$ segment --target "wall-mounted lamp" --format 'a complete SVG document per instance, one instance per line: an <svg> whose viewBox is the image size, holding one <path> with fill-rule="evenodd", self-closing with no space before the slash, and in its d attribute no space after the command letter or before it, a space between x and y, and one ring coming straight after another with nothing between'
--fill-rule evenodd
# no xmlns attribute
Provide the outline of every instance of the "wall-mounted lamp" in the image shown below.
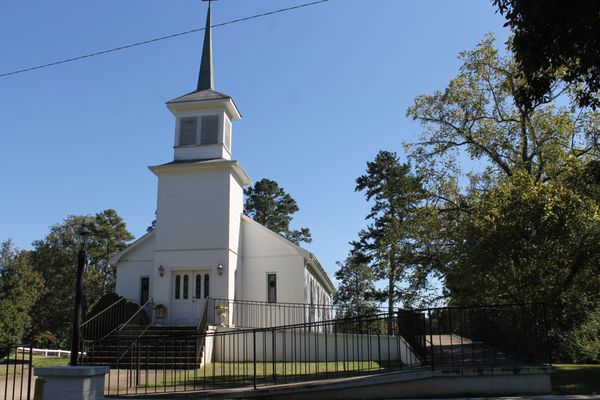
<svg viewBox="0 0 600 400"><path fill-rule="evenodd" d="M219 276L222 276L224 267L220 264L217 267L217 272Z"/></svg>
<svg viewBox="0 0 600 400"><path fill-rule="evenodd" d="M164 268L161 264L158 269L159 275L161 277L165 276L164 275Z"/></svg>

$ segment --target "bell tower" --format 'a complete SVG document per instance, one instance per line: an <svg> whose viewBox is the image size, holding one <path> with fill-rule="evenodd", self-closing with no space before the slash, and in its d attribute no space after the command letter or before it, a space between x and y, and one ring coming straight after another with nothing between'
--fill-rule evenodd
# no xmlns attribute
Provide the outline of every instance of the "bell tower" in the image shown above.
<svg viewBox="0 0 600 400"><path fill-rule="evenodd" d="M192 92L167 102L167 106L176 118L174 141L174 161L188 160L231 159L232 153L232 122L241 118L236 106L231 97L214 90L213 64L212 57L211 6L211 0L205 0L209 3L206 21L205 32L201 62L196 90Z"/></svg>
<svg viewBox="0 0 600 400"><path fill-rule="evenodd" d="M235 273L241 262L240 249L240 233L243 208L243 187L250 184L250 179L239 163L232 159L232 123L242 117L231 97L214 90L212 57L211 10L209 2L200 68L196 90L167 102L167 106L175 118L174 149L174 159L168 163L149 167L158 178L158 189L154 255L155 271L163 270L162 275L155 273L154 301L171 307L170 319L172 323L187 323L182 313L189 304L192 310L202 301L193 289L202 288L200 292L218 298L235 298Z"/></svg>

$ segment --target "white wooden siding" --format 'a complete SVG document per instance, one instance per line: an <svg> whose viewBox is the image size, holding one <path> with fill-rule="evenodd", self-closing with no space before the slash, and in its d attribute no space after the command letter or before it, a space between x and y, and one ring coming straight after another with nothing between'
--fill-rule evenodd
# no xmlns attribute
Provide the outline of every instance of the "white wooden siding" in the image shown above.
<svg viewBox="0 0 600 400"><path fill-rule="evenodd" d="M246 300L267 301L267 273L278 273L277 302L286 302L303 303L303 282L304 260L295 250L280 239L265 230L266 228L258 226L255 222L242 219L243 248L242 252L243 256L242 298Z"/></svg>
<svg viewBox="0 0 600 400"><path fill-rule="evenodd" d="M159 176L157 219L156 250L195 249L225 249L229 247L228 239L229 193L230 189L229 180L230 172L226 170L205 170L201 171L180 171L176 173L165 172Z"/></svg>

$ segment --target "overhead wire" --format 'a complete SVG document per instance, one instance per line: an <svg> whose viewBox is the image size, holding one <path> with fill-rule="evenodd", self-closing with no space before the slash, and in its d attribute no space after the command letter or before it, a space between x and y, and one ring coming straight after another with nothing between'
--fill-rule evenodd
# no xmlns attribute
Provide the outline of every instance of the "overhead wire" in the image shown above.
<svg viewBox="0 0 600 400"><path fill-rule="evenodd" d="M0 74L0 78L55 66L76 61L110 53L124 50L177 37L206 30L207 29L203 27L159 37L109 49L86 54L53 62L30 67ZM215 28L233 24L272 15L299 9L324 3L331 0L319 0L285 8L275 10L246 17L236 19L212 25L211 28Z"/></svg>

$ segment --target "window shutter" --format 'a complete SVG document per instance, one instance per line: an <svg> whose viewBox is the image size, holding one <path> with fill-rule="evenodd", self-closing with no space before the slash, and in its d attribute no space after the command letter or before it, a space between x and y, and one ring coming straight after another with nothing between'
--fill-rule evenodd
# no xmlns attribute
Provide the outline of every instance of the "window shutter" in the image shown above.
<svg viewBox="0 0 600 400"><path fill-rule="evenodd" d="M224 142L227 149L231 151L231 122L227 119L225 118Z"/></svg>
<svg viewBox="0 0 600 400"><path fill-rule="evenodd" d="M218 130L219 116L203 116L201 122L201 144L214 144L218 143Z"/></svg>
<svg viewBox="0 0 600 400"><path fill-rule="evenodd" d="M185 118L181 118L180 123L180 128L179 145L192 145L196 144L197 121L197 117L187 117Z"/></svg>

